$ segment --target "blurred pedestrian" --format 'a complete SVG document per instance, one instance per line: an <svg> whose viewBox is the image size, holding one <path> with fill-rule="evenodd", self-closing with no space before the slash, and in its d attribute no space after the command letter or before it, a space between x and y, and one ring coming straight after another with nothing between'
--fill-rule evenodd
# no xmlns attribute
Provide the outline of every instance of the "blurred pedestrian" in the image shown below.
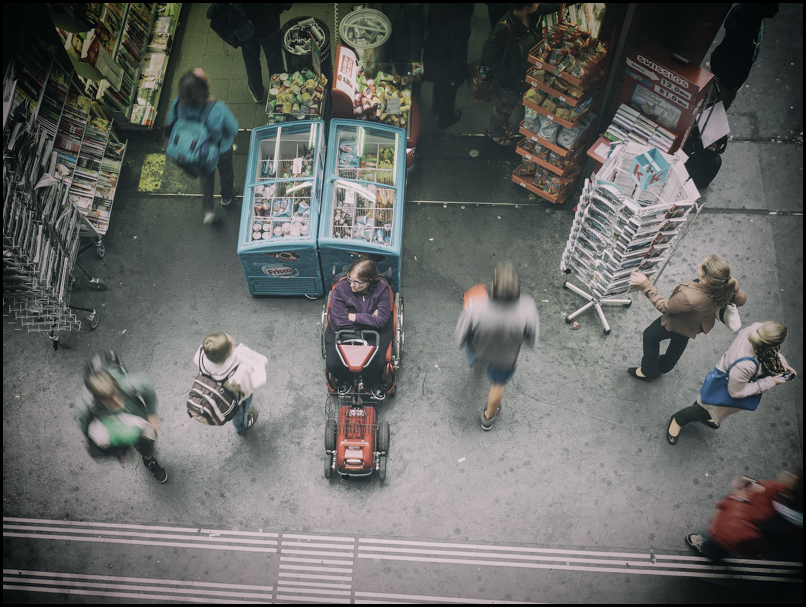
<svg viewBox="0 0 806 607"><path fill-rule="evenodd" d="M247 82L250 93L256 103L263 103L265 99L265 89L263 83L260 50L263 49L270 74L278 73L283 71L281 30L280 15L292 7L292 3L242 3L242 7L247 16L254 27L254 34L242 43L242 53L247 76Z"/></svg>
<svg viewBox="0 0 806 607"><path fill-rule="evenodd" d="M117 355L110 351L108 358L95 357L86 370L84 381L86 390L81 395L83 406L79 414L79 425L83 434L103 453L117 455L122 458L129 447L133 447L141 454L143 463L159 483L165 483L168 477L167 472L153 455L159 424L157 413L157 398L153 383L143 374L128 374L119 362Z"/></svg>
<svg viewBox="0 0 806 607"><path fill-rule="evenodd" d="M210 82L208 77L200 67L183 74L179 82L178 97L174 100L169 113L167 130L170 135L178 120L202 122L206 128L211 145L218 146L219 156L217 164L220 180L222 206L228 206L237 194L238 190L234 177L232 144L238 131L238 122L225 103L214 101L210 96ZM200 176L205 224L211 224L215 218L215 213L213 200L215 183L215 169L209 173Z"/></svg>
<svg viewBox="0 0 806 607"><path fill-rule="evenodd" d="M505 385L513 376L521 346L524 341L530 346L535 345L539 332L539 321L535 301L530 297L521 295L519 277L512 263L500 263L496 266L492 288L491 297L479 297L474 293L467 293L466 307L461 313L455 333L458 345L466 349L470 366L486 367L491 385L486 406L480 412L482 430L490 430L498 419Z"/></svg>
<svg viewBox="0 0 806 607"><path fill-rule="evenodd" d="M640 272L632 272L629 279L630 285L639 288L662 314L643 333L643 355L640 367L627 368L632 377L644 381L650 381L672 370L686 349L689 340L701 333L707 334L715 324L715 313L730 302L742 307L747 299L745 292L740 289L738 281L731 277L731 269L725 260L717 255L711 255L698 265L697 280L685 282L675 288L670 299L666 299L660 294L646 275ZM670 340L666 352L660 356L660 342Z"/></svg>
<svg viewBox="0 0 806 607"><path fill-rule="evenodd" d="M487 67L490 77L497 79L497 98L486 134L498 145L507 147L511 144L516 131L508 122L526 87L525 77L528 67L528 52L543 38L542 27L542 15L558 12L562 4L536 3L512 3L510 8L491 31L483 47L481 59L481 64Z"/></svg>
<svg viewBox="0 0 806 607"><path fill-rule="evenodd" d="M194 362L201 373L219 382L223 382L223 388L238 398L238 404L232 421L237 434L241 435L257 421L258 411L251 407L254 391L266 383L266 367L269 361L266 357L241 344L236 347L233 339L225 332L208 335L194 356Z"/></svg>
<svg viewBox="0 0 806 607"><path fill-rule="evenodd" d="M756 557L768 555L773 552L791 552L799 545L802 551L803 519L802 468L798 467L780 474L778 480L758 481L745 477L733 480L733 492L717 504L717 512L712 520L706 533L690 533L685 537L689 545L713 561L719 561L730 554L747 557Z"/></svg>
<svg viewBox="0 0 806 607"><path fill-rule="evenodd" d="M474 8L474 3L429 3L428 32L424 50L425 78L434 82L432 112L438 115L438 128L446 128L459 121L462 115L461 110L455 108L456 95L458 88L467 77L468 41L471 33L470 22Z"/></svg>
<svg viewBox="0 0 806 607"><path fill-rule="evenodd" d="M797 374L779 351L787 335L787 328L781 323L769 321L762 323L755 323L742 330L708 376L694 404L672 415L667 430L667 439L670 444L676 444L681 428L692 421L700 421L712 429L718 429L723 418L742 410L755 410L759 403L763 392L788 380L784 373Z"/></svg>
<svg viewBox="0 0 806 607"><path fill-rule="evenodd" d="M711 70L718 80L721 88L721 99L727 112L735 99L738 90L748 78L751 69L758 56L764 28L764 19L773 17L780 11L780 3L741 3L735 5L728 14L724 23L725 33L723 40L712 53L710 59Z"/></svg>

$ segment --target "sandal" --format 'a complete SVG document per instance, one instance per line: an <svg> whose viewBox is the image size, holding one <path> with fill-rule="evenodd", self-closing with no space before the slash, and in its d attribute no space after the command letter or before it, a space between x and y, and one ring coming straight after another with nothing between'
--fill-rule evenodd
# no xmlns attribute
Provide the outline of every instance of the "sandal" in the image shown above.
<svg viewBox="0 0 806 607"><path fill-rule="evenodd" d="M512 145L512 138L508 137L505 133L495 136L487 132L486 135L488 137L496 144L502 147L506 147Z"/></svg>

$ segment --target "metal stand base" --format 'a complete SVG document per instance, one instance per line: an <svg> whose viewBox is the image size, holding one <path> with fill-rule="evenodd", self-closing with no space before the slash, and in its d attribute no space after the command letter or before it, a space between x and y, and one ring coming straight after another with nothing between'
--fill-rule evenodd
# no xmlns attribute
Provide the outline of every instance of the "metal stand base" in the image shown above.
<svg viewBox="0 0 806 607"><path fill-rule="evenodd" d="M563 283L563 288L571 290L586 299L589 302L576 311L565 318L565 323L571 323L573 319L587 310L591 307L595 307L604 328L605 335L609 335L611 330L602 309L601 304L620 304L625 308L631 306L633 300L627 299L603 299L589 294L567 281Z"/></svg>

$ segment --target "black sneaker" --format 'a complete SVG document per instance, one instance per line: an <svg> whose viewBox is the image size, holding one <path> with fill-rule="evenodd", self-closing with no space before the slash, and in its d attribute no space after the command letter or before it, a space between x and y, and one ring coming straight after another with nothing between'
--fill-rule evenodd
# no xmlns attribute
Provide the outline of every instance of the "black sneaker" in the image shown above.
<svg viewBox="0 0 806 607"><path fill-rule="evenodd" d="M144 464L152 473L156 480L160 483L165 483L168 477L167 472L159 463L154 457L148 460L144 456L142 459Z"/></svg>
<svg viewBox="0 0 806 607"><path fill-rule="evenodd" d="M233 185L232 192L232 196L228 199L224 199L223 195L222 197L221 204L223 206L227 206L231 204L235 197L239 192L239 188L237 184L238 183L234 184Z"/></svg>
<svg viewBox="0 0 806 607"><path fill-rule="evenodd" d="M337 390L338 394L343 395L347 394L350 390L351 386L348 384L344 383L340 383L338 386Z"/></svg>
<svg viewBox="0 0 806 607"><path fill-rule="evenodd" d="M379 401L384 400L386 396L386 392L382 389L379 389L375 388L377 389L372 389L371 392L374 398Z"/></svg>

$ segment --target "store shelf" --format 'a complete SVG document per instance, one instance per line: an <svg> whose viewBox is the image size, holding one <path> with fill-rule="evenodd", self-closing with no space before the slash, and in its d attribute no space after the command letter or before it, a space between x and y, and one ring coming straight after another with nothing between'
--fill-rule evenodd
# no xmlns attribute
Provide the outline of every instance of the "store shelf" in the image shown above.
<svg viewBox="0 0 806 607"><path fill-rule="evenodd" d="M512 181L518 184L548 201L554 204L559 204L563 203L573 190L572 183L570 183L556 196L552 195L545 191L540 189L531 182L517 174L520 169L516 168L512 175Z"/></svg>
<svg viewBox="0 0 806 607"><path fill-rule="evenodd" d="M522 120L519 128L519 132L531 140L558 153L560 156L565 157L574 152L584 147L585 141L588 135L587 133L580 137L573 147L569 150L565 149L558 145L550 142L538 136L534 133L526 129Z"/></svg>
<svg viewBox="0 0 806 607"><path fill-rule="evenodd" d="M580 115L578 119L574 122L562 118L529 101L523 96L522 101L523 105L537 112L551 120L556 122L562 126L567 128L572 129L578 126L587 113Z"/></svg>
<svg viewBox="0 0 806 607"><path fill-rule="evenodd" d="M579 156L574 162L564 169L556 166L540 158L532 152L524 149L523 145L527 138L523 138L518 144L515 151L522 156L528 161L533 162L546 169L562 177L573 177L576 169L578 175L578 168L582 163L584 156Z"/></svg>
<svg viewBox="0 0 806 607"><path fill-rule="evenodd" d="M566 93L563 93L552 88L527 73L525 79L532 87L540 90L548 94L573 107L576 107L581 104L584 103L591 94L590 90L586 90L584 94L578 99ZM587 88L589 89L599 84L599 80L595 81L591 81Z"/></svg>
<svg viewBox="0 0 806 607"><path fill-rule="evenodd" d="M532 54L536 50L537 46L532 49L527 57L528 62L559 77L573 85L586 88L602 76L602 70L597 68L594 72L581 78L576 77L565 71L555 74L556 67L542 61Z"/></svg>

